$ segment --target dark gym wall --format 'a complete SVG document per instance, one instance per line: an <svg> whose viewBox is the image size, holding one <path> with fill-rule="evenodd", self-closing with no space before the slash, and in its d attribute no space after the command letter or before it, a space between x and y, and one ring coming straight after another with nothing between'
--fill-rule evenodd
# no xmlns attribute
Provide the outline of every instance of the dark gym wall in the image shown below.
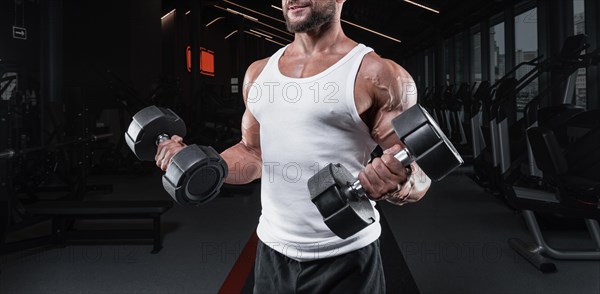
<svg viewBox="0 0 600 294"><path fill-rule="evenodd" d="M65 121L77 119L76 115L87 109L83 124L93 133L110 132L114 134L110 141L117 144L121 138L123 117L129 116L148 104L146 101L156 83L158 83L161 71L161 47L160 24L161 0L114 0L92 1L62 0L63 39L64 85L63 97L66 108ZM102 126L102 130L95 130L96 125Z"/></svg>
<svg viewBox="0 0 600 294"><path fill-rule="evenodd" d="M65 75L66 80L69 85L86 85L101 84L105 83L98 75L98 71L109 69L122 78L126 80L129 74L130 48L129 36L130 37L128 22L129 7L113 0L105 1L76 1L66 0L64 4L64 41Z"/></svg>
<svg viewBox="0 0 600 294"><path fill-rule="evenodd" d="M150 94L151 86L156 83L161 72L161 62L162 50L160 34L161 27L160 23L161 5L161 0L129 0L131 9L128 21L130 25L130 57L130 73L134 87L145 97Z"/></svg>
<svg viewBox="0 0 600 294"><path fill-rule="evenodd" d="M64 52L66 80L70 84L105 84L104 80L99 80L96 71L111 70L118 77L138 91L142 97L149 95L152 84L157 81L161 69L160 22L160 0L117 0L87 1L65 0L64 5Z"/></svg>

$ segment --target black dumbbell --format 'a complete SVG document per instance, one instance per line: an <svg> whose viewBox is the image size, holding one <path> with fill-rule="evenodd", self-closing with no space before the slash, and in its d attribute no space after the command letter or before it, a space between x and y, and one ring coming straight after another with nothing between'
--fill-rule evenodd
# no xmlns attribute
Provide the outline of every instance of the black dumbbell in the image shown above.
<svg viewBox="0 0 600 294"><path fill-rule="evenodd" d="M174 155L162 179L163 187L178 204L185 205L201 205L211 200L218 195L220 189L228 172L227 165L218 153L212 147L193 145L189 145ZM183 137L186 133L186 126L182 119L169 109L153 106L149 106L136 113L125 135L126 142L137 158L143 161L154 161L158 146L162 141L170 139L171 136L176 135Z"/></svg>
<svg viewBox="0 0 600 294"><path fill-rule="evenodd" d="M360 182L345 168L340 163L328 165L308 180L308 186L312 202L316 205L326 224L337 236L344 239L355 234L376 221L373 208ZM439 181L463 163L462 158L441 130L435 121L424 108L419 105L414 105L392 120L393 129L406 147L394 156L406 167L415 161L433 181Z"/></svg>

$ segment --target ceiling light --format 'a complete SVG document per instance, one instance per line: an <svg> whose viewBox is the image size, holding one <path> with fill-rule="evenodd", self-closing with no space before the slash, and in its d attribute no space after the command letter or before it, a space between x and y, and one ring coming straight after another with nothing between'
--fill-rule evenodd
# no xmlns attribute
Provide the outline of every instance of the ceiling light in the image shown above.
<svg viewBox="0 0 600 294"><path fill-rule="evenodd" d="M234 34L238 32L238 30L235 30L233 31L229 34L227 36L226 35L224 39L227 39Z"/></svg>
<svg viewBox="0 0 600 294"><path fill-rule="evenodd" d="M440 13L439 11L431 8L422 4L414 2L410 0L403 0L403 1L419 7L430 11L436 13Z"/></svg>
<svg viewBox="0 0 600 294"><path fill-rule="evenodd" d="M380 36L391 40L396 42L401 43L401 40L397 39L387 35L381 33L370 29L348 21L342 19L341 21L347 24L349 24L356 27L372 33Z"/></svg>
<svg viewBox="0 0 600 294"><path fill-rule="evenodd" d="M263 36L267 38L272 39L272 36L269 35L255 30L251 29L249 31L259 35Z"/></svg>
<svg viewBox="0 0 600 294"><path fill-rule="evenodd" d="M172 10L163 16L161 17L161 21L162 20L167 17L174 13L176 9L174 9Z"/></svg>
<svg viewBox="0 0 600 294"><path fill-rule="evenodd" d="M275 41L270 38L265 38L261 35L257 34L257 32L256 31L252 32L252 30L250 31L244 31L244 33L246 33L250 35L254 36L260 39L264 40L277 44L281 46L285 46L285 44Z"/></svg>
<svg viewBox="0 0 600 294"><path fill-rule="evenodd" d="M243 16L245 18L255 21L259 20L258 19L250 16L246 14L240 12L229 8L225 8L215 5L215 7L226 10L228 12L239 15Z"/></svg>
<svg viewBox="0 0 600 294"><path fill-rule="evenodd" d="M249 31L244 30L246 31L243 32L257 37L262 39L263 38L262 36Z"/></svg>
<svg viewBox="0 0 600 294"><path fill-rule="evenodd" d="M285 23L283 20L273 17L251 9L241 5L227 0L223 0L223 2L228 3L230 4L244 9L250 11L254 13L270 19L283 23Z"/></svg>
<svg viewBox="0 0 600 294"><path fill-rule="evenodd" d="M286 46L286 45L279 42L275 41L271 39L264 39L267 41L277 44L282 46Z"/></svg>
<svg viewBox="0 0 600 294"><path fill-rule="evenodd" d="M262 33L267 34L274 37L278 38L287 42L291 42L291 40L285 38L273 33L269 32L266 31L255 27L255 28L252 29Z"/></svg>
<svg viewBox="0 0 600 294"><path fill-rule="evenodd" d="M214 19L205 25L205 27L207 27L211 25L215 22L221 19L224 19L224 17L218 17Z"/></svg>
<svg viewBox="0 0 600 294"><path fill-rule="evenodd" d="M284 34L291 36L294 36L288 32L281 30L275 27L271 26L259 21L258 19L248 16L240 12L233 10L234 9L224 8L223 7L216 5L214 5L214 7L228 12L234 14L241 15L250 20L255 22L272 29Z"/></svg>

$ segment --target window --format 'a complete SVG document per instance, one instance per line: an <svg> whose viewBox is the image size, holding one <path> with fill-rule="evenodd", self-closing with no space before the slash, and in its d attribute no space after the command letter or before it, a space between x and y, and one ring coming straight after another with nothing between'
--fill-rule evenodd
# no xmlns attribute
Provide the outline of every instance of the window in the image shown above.
<svg viewBox="0 0 600 294"><path fill-rule="evenodd" d="M465 55L464 33L460 33L455 36L455 63L454 61L455 67L455 81L457 85L463 82L467 82L464 76L463 77L464 68L466 61L464 57Z"/></svg>
<svg viewBox="0 0 600 294"><path fill-rule="evenodd" d="M515 16L515 64L518 65L523 62L530 61L538 57L538 41L537 8L534 8ZM517 111L522 112L526 104L532 99L538 95L539 91L539 83L537 78L531 82L517 94ZM527 73L534 69L532 66L521 66L515 73L517 79L521 79Z"/></svg>
<svg viewBox="0 0 600 294"><path fill-rule="evenodd" d="M428 87L432 87L436 84L435 76L434 49L432 48L428 48L425 52L425 68L426 84Z"/></svg>
<svg viewBox="0 0 600 294"><path fill-rule="evenodd" d="M429 70L430 72L429 65L429 56L426 51L426 53L424 55L424 74L425 82L424 80L425 86L426 87L430 87L431 85L429 78Z"/></svg>
<svg viewBox="0 0 600 294"><path fill-rule="evenodd" d="M505 73L505 49L504 26L504 21L495 25L490 28L490 81L492 84L499 80Z"/></svg>
<svg viewBox="0 0 600 294"><path fill-rule="evenodd" d="M585 33L585 11L584 4L585 0L573 0L574 22L574 31L575 35Z"/></svg>
<svg viewBox="0 0 600 294"><path fill-rule="evenodd" d="M452 38L450 38L445 40L443 45L444 71L444 79L445 85L448 85L453 83L452 78L452 50L453 42Z"/></svg>
<svg viewBox="0 0 600 294"><path fill-rule="evenodd" d="M471 82L482 82L482 67L481 44L481 32L476 32L471 34L471 64L470 62L471 68Z"/></svg>
<svg viewBox="0 0 600 294"><path fill-rule="evenodd" d="M581 68L577 70L577 75L575 89L575 93L576 105L586 107L587 101L586 68ZM585 0L573 0L574 24L574 34L585 34L585 8L584 4Z"/></svg>

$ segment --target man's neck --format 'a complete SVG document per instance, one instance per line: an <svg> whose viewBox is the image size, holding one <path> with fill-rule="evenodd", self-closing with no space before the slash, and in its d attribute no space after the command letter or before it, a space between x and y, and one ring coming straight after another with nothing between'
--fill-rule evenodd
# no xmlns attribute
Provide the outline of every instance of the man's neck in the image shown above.
<svg viewBox="0 0 600 294"><path fill-rule="evenodd" d="M292 44L292 46L297 53L301 54L310 55L327 52L335 49L337 46L344 45L344 42L349 40L342 30L341 25L339 21L322 25L318 28L307 32L295 33L295 38Z"/></svg>

